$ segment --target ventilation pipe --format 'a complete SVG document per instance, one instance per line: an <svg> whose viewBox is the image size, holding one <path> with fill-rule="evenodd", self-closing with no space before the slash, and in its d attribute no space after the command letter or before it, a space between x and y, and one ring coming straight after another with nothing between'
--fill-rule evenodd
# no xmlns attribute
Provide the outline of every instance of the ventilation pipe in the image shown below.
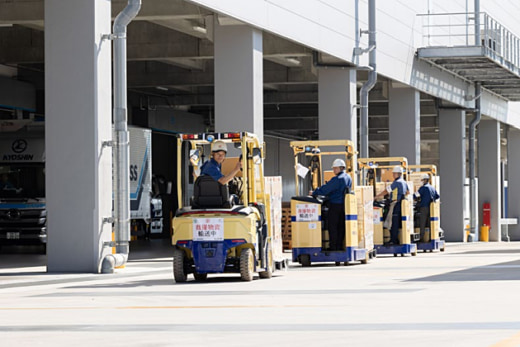
<svg viewBox="0 0 520 347"><path fill-rule="evenodd" d="M471 122L469 128L469 164L470 186L470 234L467 241L474 242L478 241L478 220L477 197L476 186L475 163L475 151L476 129L481 119L481 87L480 83L475 83L475 93L476 97L475 102L475 117ZM475 32L475 46L481 45L480 24L480 0L474 0Z"/></svg>
<svg viewBox="0 0 520 347"><path fill-rule="evenodd" d="M369 46L367 50L369 53L369 65L370 69L368 75L368 79L361 88L360 93L361 112L360 119L360 140L361 144L360 151L360 158L369 158L368 131L368 96L369 92L374 86L377 80L376 63L376 7L375 0L369 0L369 28L368 32L369 36Z"/></svg>
<svg viewBox="0 0 520 347"><path fill-rule="evenodd" d="M115 182L114 203L114 214L113 218L115 233L115 242L116 254L109 254L103 259L101 272L106 273L113 273L115 268L124 265L128 259L130 235L130 221L129 176L128 170L129 166L129 150L127 118L127 45L126 36L128 24L135 18L141 7L141 0L129 0L127 6L119 13L114 22L112 38L114 42L113 70L114 76L114 103L113 116L115 136L113 146L115 150L114 163L114 178Z"/></svg>
<svg viewBox="0 0 520 347"><path fill-rule="evenodd" d="M478 214L476 197L477 198L476 188L475 159L475 151L476 129L481 119L481 88L480 83L476 83L475 88L476 99L475 100L475 116L470 123L469 128L469 164L470 186L470 235L468 241L478 241Z"/></svg>

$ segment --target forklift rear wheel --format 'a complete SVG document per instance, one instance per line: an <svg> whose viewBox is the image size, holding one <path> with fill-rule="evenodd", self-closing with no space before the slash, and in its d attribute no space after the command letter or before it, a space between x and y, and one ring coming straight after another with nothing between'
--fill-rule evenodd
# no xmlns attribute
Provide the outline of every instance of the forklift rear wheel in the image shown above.
<svg viewBox="0 0 520 347"><path fill-rule="evenodd" d="M240 259L240 269L241 279L244 281L252 281L253 279L254 265L254 258L253 251L249 248L245 248L241 250Z"/></svg>
<svg viewBox="0 0 520 347"><path fill-rule="evenodd" d="M445 250L444 246L443 248L440 249L441 252L444 252Z"/></svg>
<svg viewBox="0 0 520 347"><path fill-rule="evenodd" d="M207 273L200 273L194 272L196 273L193 273L195 280L201 282L206 280L207 278Z"/></svg>
<svg viewBox="0 0 520 347"><path fill-rule="evenodd" d="M306 254L300 256L300 262L303 268L304 267L310 267L311 265L310 255Z"/></svg>
<svg viewBox="0 0 520 347"><path fill-rule="evenodd" d="M417 251L411 253L412 256L416 256L417 255Z"/></svg>
<svg viewBox="0 0 520 347"><path fill-rule="evenodd" d="M174 249L173 254L173 273L175 281L175 282L179 283L182 282L186 282L187 278L187 273L185 270L185 255L183 251L178 249Z"/></svg>
<svg viewBox="0 0 520 347"><path fill-rule="evenodd" d="M267 265L266 271L261 272L259 273L259 277L263 279L268 279L272 277L273 267L273 259L272 252L270 244L268 244L267 247L266 257Z"/></svg>

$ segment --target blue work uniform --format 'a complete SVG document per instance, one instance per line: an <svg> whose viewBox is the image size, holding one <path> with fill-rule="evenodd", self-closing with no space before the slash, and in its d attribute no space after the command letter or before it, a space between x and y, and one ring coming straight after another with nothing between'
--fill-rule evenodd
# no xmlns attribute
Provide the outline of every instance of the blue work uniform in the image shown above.
<svg viewBox="0 0 520 347"><path fill-rule="evenodd" d="M429 183L425 183L421 188L419 188L418 192L420 195L420 207L429 207L431 203L435 201L440 198L439 194L438 193L433 186L432 187Z"/></svg>
<svg viewBox="0 0 520 347"><path fill-rule="evenodd" d="M212 157L211 159L207 161L202 165L201 170L201 175L211 176L214 180L218 181L220 178L224 177L224 175L221 171L221 165L216 162Z"/></svg>
<svg viewBox="0 0 520 347"><path fill-rule="evenodd" d="M344 172L340 172L339 174L334 177L324 185L318 188L313 192L313 196L317 195L328 196L330 204L344 204L344 200L346 191L351 189L352 181L350 176Z"/></svg>
<svg viewBox="0 0 520 347"><path fill-rule="evenodd" d="M392 182L391 187L390 199L395 203L392 214L392 223L390 233L390 242L395 244L399 244L398 234L399 236L399 227L401 226L402 216L402 212L401 203L404 197L409 190L407 184L401 176Z"/></svg>
<svg viewBox="0 0 520 347"><path fill-rule="evenodd" d="M341 172L321 187L317 188L312 195L323 195L329 197L328 225L330 248L332 250L344 250L345 228L345 209L344 204L345 194L350 191L352 185L352 181L350 176L344 172Z"/></svg>
<svg viewBox="0 0 520 347"><path fill-rule="evenodd" d="M438 193L433 186L432 187L428 182L419 188L418 192L420 195L419 211L420 213L419 223L421 240L425 234L426 230L426 226L429 225L430 217L430 204L440 198ZM429 242L429 237L425 239Z"/></svg>

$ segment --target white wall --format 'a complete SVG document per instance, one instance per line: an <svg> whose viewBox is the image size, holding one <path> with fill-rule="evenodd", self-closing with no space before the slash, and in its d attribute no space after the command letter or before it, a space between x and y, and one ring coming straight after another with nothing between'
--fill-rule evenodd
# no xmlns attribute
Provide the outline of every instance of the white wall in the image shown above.
<svg viewBox="0 0 520 347"><path fill-rule="evenodd" d="M422 34L423 18L416 15L428 13L466 12L466 0L380 0L375 2L377 7L377 69L379 74L403 83L411 85L419 90L466 107L474 107L473 102L464 102L464 94L474 95L472 86L448 73L423 62L416 61L414 57L417 48L424 46ZM233 17L244 22L320 51L333 55L346 61L353 62L353 51L356 35L355 25L357 0L288 0L284 1L266 0L248 0L247 7L242 0L189 0L216 12ZM508 103L486 92L482 102L483 113L520 129L520 106L515 103ZM519 3L515 0L502 1L490 0L481 5L481 11L487 11L510 30L520 36L520 23L517 19L520 14ZM360 29L367 29L367 0L359 0L359 21ZM359 65L367 65L367 54L361 57ZM367 47L367 35L363 35L361 42L362 47ZM473 1L468 1L469 11L473 11Z"/></svg>

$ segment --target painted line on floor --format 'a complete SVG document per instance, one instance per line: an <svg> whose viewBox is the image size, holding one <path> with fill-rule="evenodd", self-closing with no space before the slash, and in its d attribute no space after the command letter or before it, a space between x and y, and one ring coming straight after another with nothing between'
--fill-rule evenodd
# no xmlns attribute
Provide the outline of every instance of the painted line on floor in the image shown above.
<svg viewBox="0 0 520 347"><path fill-rule="evenodd" d="M520 346L520 332L518 332L518 333L504 340L500 341L497 343L492 345L491 347L516 347Z"/></svg>

